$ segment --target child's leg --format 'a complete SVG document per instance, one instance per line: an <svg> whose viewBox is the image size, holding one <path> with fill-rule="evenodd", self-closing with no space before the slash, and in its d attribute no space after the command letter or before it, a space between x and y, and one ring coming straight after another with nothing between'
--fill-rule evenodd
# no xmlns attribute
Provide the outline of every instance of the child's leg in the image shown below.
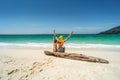
<svg viewBox="0 0 120 80"><path fill-rule="evenodd" d="M57 52L57 43L53 42L53 52Z"/></svg>

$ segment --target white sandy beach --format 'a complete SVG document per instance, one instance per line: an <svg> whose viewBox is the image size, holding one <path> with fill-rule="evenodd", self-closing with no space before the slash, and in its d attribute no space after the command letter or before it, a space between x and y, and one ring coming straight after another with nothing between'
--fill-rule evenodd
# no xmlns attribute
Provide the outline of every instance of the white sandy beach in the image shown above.
<svg viewBox="0 0 120 80"><path fill-rule="evenodd" d="M68 52L77 53L82 54L98 57L108 60L110 62L109 64L97 63L88 62L75 60L66 59L50 56L48 56L44 54L44 50L52 50L50 49L31 49L13 48L3 48L1 49L0 50L0 80L120 80L120 50L114 50L116 49L111 50L105 49L70 49L70 48L65 51Z"/></svg>

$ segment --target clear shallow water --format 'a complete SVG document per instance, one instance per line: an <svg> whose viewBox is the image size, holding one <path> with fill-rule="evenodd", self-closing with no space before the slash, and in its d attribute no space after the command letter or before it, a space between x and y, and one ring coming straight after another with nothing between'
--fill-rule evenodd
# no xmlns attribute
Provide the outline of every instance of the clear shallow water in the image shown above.
<svg viewBox="0 0 120 80"><path fill-rule="evenodd" d="M87 47L91 47L89 46L93 47L94 45L94 47L103 46L101 47L105 46L109 47L113 46L116 47L120 47L120 34L105 34L107 35L103 34L73 34L69 40L65 43L66 46L71 47L81 47L79 46L84 47L82 46ZM38 35L0 35L0 47L6 47L10 46L14 47L12 46L23 47L48 47L52 46L53 36L52 34L42 34ZM65 38L69 35L67 34L62 34L64 37ZM59 35L60 34L56 35L59 36Z"/></svg>

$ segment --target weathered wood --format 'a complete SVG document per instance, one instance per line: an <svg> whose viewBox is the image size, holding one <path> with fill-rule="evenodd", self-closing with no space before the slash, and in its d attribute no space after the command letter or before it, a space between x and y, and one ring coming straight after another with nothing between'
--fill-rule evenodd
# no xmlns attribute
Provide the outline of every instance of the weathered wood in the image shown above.
<svg viewBox="0 0 120 80"><path fill-rule="evenodd" d="M69 53L65 53L55 52L45 51L43 52L47 55L50 55L63 58L70 59L78 60L92 62L100 63L104 63L108 64L110 62L108 61L107 60L95 57L83 55L83 54Z"/></svg>

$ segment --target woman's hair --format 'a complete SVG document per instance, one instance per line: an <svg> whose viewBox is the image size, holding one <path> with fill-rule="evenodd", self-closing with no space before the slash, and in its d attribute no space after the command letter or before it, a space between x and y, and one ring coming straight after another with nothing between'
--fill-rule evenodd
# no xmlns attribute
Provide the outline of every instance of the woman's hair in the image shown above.
<svg viewBox="0 0 120 80"><path fill-rule="evenodd" d="M61 36L59 36L59 39L62 40L64 38L61 34Z"/></svg>

